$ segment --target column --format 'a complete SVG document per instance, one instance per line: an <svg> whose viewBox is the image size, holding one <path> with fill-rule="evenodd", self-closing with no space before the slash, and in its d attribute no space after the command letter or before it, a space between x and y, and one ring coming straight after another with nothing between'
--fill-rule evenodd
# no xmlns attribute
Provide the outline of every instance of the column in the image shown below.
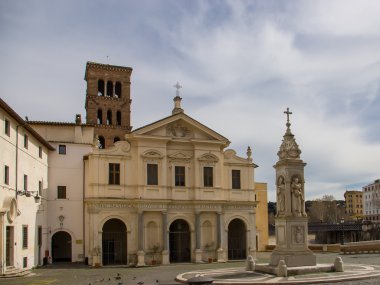
<svg viewBox="0 0 380 285"><path fill-rule="evenodd" d="M169 243L167 226L168 226L167 216L167 212L163 210L162 215L162 240L163 244L162 257L162 263L163 265L168 264L170 263L169 258L169 250L168 252L169 247Z"/></svg>
<svg viewBox="0 0 380 285"><path fill-rule="evenodd" d="M138 249L139 251L143 251L144 234L143 227L143 212L139 212L138 215Z"/></svg>
<svg viewBox="0 0 380 285"><path fill-rule="evenodd" d="M217 214L217 249L222 248L221 240L222 238L222 214L223 213L219 212Z"/></svg>
<svg viewBox="0 0 380 285"><path fill-rule="evenodd" d="M202 262L202 258L201 241L201 236L200 217L200 213L201 212L197 211L195 213L195 245L196 243L195 250L195 262L198 263Z"/></svg>
<svg viewBox="0 0 380 285"><path fill-rule="evenodd" d="M138 211L138 233L137 237L138 241L137 263L137 266L145 266L145 261L144 242L144 238L143 219L143 211Z"/></svg>
<svg viewBox="0 0 380 285"><path fill-rule="evenodd" d="M224 230L223 229L223 224L224 216L223 212L217 212L217 261L220 262L225 262L224 250L223 248L222 239Z"/></svg>
<svg viewBox="0 0 380 285"><path fill-rule="evenodd" d="M197 212L195 214L195 222L196 238L196 249L200 249L201 247L201 237L200 220L200 214L201 213Z"/></svg>
<svg viewBox="0 0 380 285"><path fill-rule="evenodd" d="M252 259L256 259L256 223L255 216L255 212L254 210L249 212L249 215L250 229L248 233L249 240L248 245L249 243L249 255L250 255L254 258Z"/></svg>
<svg viewBox="0 0 380 285"><path fill-rule="evenodd" d="M163 246L163 250L168 250L168 240L167 223L167 212L162 212L162 234Z"/></svg>

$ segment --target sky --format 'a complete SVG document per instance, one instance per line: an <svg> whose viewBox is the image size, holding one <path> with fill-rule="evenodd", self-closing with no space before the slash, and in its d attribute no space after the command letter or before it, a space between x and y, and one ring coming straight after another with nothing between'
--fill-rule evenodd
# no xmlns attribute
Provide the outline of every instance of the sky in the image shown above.
<svg viewBox="0 0 380 285"><path fill-rule="evenodd" d="M228 138L239 156L246 157L247 145L252 147L254 163L260 166L255 170L255 181L268 183L268 200L275 201L275 170L273 166L278 160L277 153L286 129L286 116L284 112L288 106L293 113L290 117L292 131L302 152L301 157L307 164L305 168L305 199L315 199L327 194L342 200L345 190L359 190L380 176L380 1L319 0L307 1L230 1L144 0L140 1L56 0L0 0L0 95L21 117L28 116L29 120L74 122L76 113L85 118L85 104L86 85L84 74L87 61L132 67L131 88L132 108L132 126L137 128L158 120L171 114L177 80L183 87L180 94L185 113Z"/></svg>

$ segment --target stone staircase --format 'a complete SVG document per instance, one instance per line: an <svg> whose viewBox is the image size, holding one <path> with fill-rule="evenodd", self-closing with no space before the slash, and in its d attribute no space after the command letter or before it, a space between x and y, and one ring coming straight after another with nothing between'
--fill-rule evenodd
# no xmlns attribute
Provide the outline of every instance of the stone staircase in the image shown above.
<svg viewBox="0 0 380 285"><path fill-rule="evenodd" d="M8 266L6 269L5 273L0 275L0 278L7 278L22 277L27 275L30 274L31 271L28 269L16 268L13 266Z"/></svg>

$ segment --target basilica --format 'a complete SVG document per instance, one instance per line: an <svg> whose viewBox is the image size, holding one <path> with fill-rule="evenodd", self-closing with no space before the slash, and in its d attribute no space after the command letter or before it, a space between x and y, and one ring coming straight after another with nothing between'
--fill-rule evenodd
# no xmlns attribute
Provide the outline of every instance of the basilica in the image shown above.
<svg viewBox="0 0 380 285"><path fill-rule="evenodd" d="M249 255L255 256L256 250L263 250L268 241L267 184L255 181L256 166L250 146L242 156L228 148L230 141L218 132L209 128L186 113L180 95L181 86L177 83L173 102L168 107L173 110L167 116L149 124L135 129L131 128L131 82L132 68L89 62L86 66L85 77L87 88L85 100L86 116L84 123L78 114L73 122L29 121L21 119L4 101L0 101L1 140L0 145L1 162L0 201L0 241L1 275L13 268L28 268L48 262L84 262L92 266L123 265L141 266L182 262L221 262L244 259ZM24 147L25 135L29 141L29 148Z"/></svg>

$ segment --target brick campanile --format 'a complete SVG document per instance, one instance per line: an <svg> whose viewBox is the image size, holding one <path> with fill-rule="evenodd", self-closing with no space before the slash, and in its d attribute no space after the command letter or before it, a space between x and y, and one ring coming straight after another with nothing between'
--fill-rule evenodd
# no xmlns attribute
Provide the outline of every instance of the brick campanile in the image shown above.
<svg viewBox="0 0 380 285"><path fill-rule="evenodd" d="M132 130L131 123L130 124L131 110L130 87L131 83L130 79L133 68L105 64L101 64L93 62L87 62L86 66L85 79L87 82L87 86L85 106L86 112L86 123L95 125L95 135L99 137L99 142L102 148L107 148L113 145L117 140L124 140L124 135Z"/></svg>

